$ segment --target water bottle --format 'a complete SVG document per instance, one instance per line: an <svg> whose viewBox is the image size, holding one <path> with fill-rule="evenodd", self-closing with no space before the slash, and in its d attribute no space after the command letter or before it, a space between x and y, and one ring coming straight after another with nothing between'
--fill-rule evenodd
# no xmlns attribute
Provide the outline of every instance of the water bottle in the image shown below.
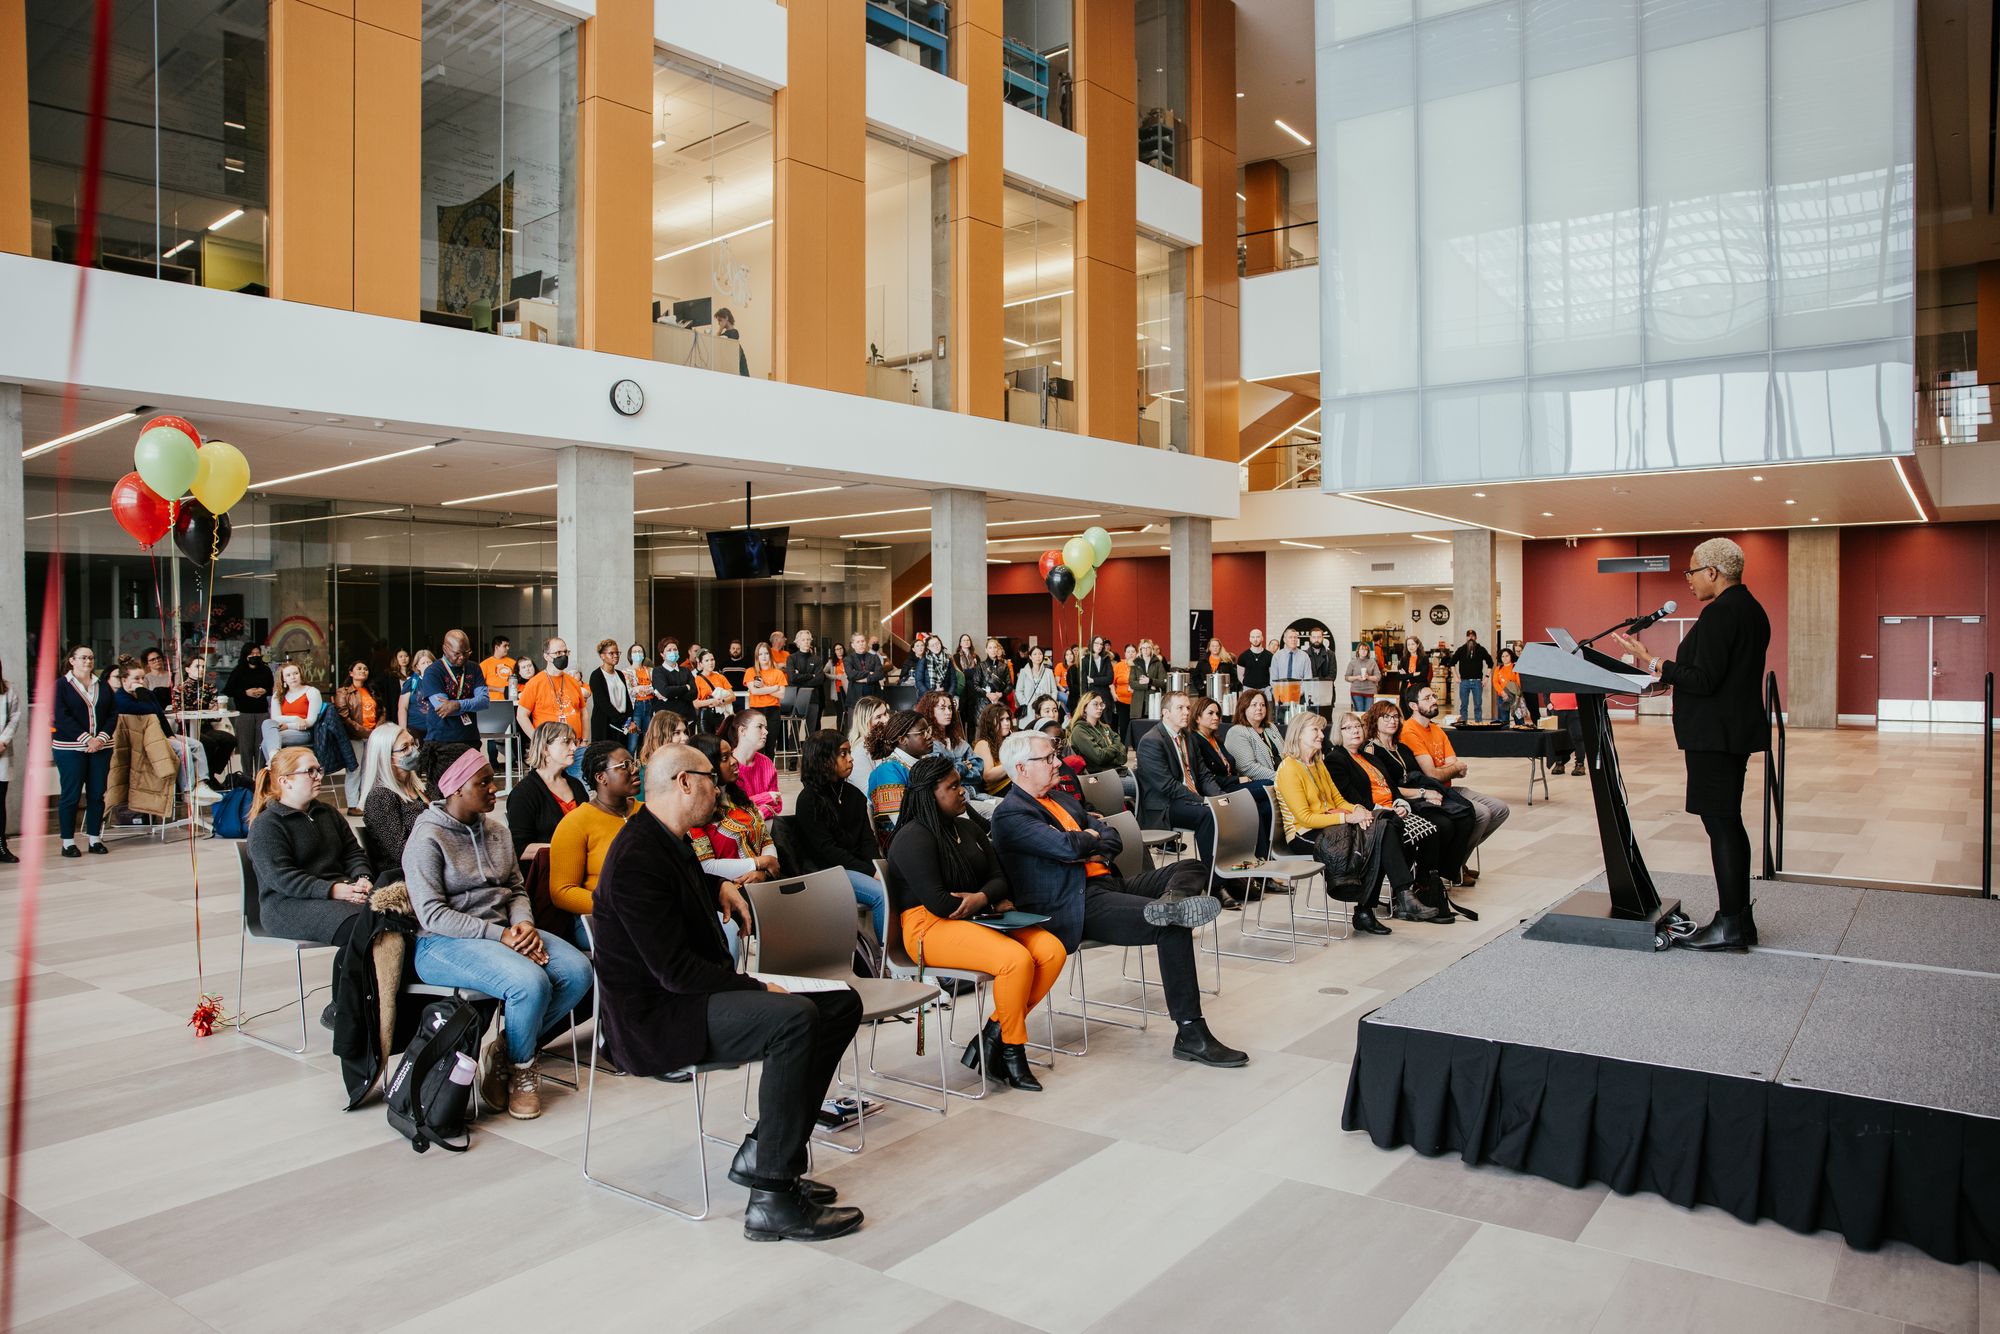
<svg viewBox="0 0 2000 1334"><path fill-rule="evenodd" d="M476 1060L464 1052L456 1052L454 1065L448 1077L450 1082L470 1089L476 1078L478 1067Z"/></svg>

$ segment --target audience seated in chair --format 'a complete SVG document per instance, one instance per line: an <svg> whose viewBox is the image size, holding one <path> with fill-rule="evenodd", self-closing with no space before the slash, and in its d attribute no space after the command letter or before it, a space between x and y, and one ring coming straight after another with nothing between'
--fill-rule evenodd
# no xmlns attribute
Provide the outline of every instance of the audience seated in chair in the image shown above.
<svg viewBox="0 0 2000 1334"><path fill-rule="evenodd" d="M583 753L582 771L592 796L562 818L550 843L549 898L555 908L580 918L592 914L593 895L604 857L620 829L639 808L639 763L621 738L593 742Z"/></svg>
<svg viewBox="0 0 2000 1334"><path fill-rule="evenodd" d="M545 721L535 728L528 755L529 770L510 790L506 805L506 822L519 858L527 861L550 843L562 819L588 797L580 782L569 774L578 748L576 733L563 721Z"/></svg>
<svg viewBox="0 0 2000 1334"><path fill-rule="evenodd" d="M1441 861L1454 835L1441 794L1433 790L1395 781L1407 776L1400 762L1390 765L1383 750L1364 752L1368 721L1348 711L1339 716L1336 726L1339 744L1327 749L1329 774L1344 798L1381 816L1393 815L1403 855L1414 875L1413 892L1417 905L1395 904L1398 919L1452 921L1440 874ZM1412 918L1405 908L1422 909Z"/></svg>
<svg viewBox="0 0 2000 1334"><path fill-rule="evenodd" d="M1189 734L1194 710L1185 691L1169 691L1163 696L1160 723L1140 737L1137 748L1138 803L1136 812L1142 829L1193 829L1201 863L1205 866L1212 860L1215 836L1214 819L1202 799L1222 794L1224 789L1211 769L1202 761ZM1233 906L1233 901L1224 896L1225 906Z"/></svg>
<svg viewBox="0 0 2000 1334"><path fill-rule="evenodd" d="M776 764L766 751L769 738L769 723L765 713L753 708L732 715L722 724L717 734L722 743L735 753L742 788L751 798L761 818L768 821L783 812L783 798L779 792Z"/></svg>
<svg viewBox="0 0 2000 1334"><path fill-rule="evenodd" d="M1215 1039L1202 1016L1192 931L1215 920L1221 909L1217 900L1203 893L1208 875L1201 864L1190 859L1146 871L1128 882L1114 868L1123 843L1114 829L1055 789L1062 766L1052 739L1033 731L1014 734L1003 744L1001 759L1014 783L993 817L993 842L1018 908L1050 916L1048 928L1071 953L1087 939L1110 945L1155 945L1167 1007L1176 1029L1174 1058L1218 1066L1241 1066L1249 1057Z"/></svg>
<svg viewBox="0 0 2000 1334"><path fill-rule="evenodd" d="M1014 1089L1042 1091L1025 1055L1026 1017L1041 1002L1059 979L1068 954L1052 932L1032 926L1007 933L964 920L986 912L1010 909L1009 888L987 835L975 821L965 818L968 797L956 770L945 757L930 756L916 764L906 788L901 822L889 849L888 874L906 952L921 965L972 970L991 974L994 1009L982 1032L971 1040L962 1059L968 1068L982 1068L979 1045L985 1043L983 1068Z"/></svg>
<svg viewBox="0 0 2000 1334"><path fill-rule="evenodd" d="M867 801L847 780L852 766L851 745L837 730L819 730L808 736L802 746L800 771L801 787L792 824L805 859L812 864L786 868L792 875L837 867L845 871L858 903L868 909L878 942L886 942L889 927L886 886L874 876L879 847Z"/></svg>
<svg viewBox="0 0 2000 1334"><path fill-rule="evenodd" d="M1109 702L1106 696L1096 691L1087 691L1080 696L1068 732L1068 748L1083 759L1087 773L1121 769L1126 764L1127 752L1125 741L1108 719Z"/></svg>
<svg viewBox="0 0 2000 1334"><path fill-rule="evenodd" d="M804 1177L808 1139L837 1064L857 1030L863 1010L854 991L842 990L792 994L735 970L714 918L720 912L749 930L749 909L734 882L705 876L690 840L697 829L715 824L720 773L712 758L692 746L667 748L648 765L645 808L622 829L601 867L592 922L603 1047L619 1067L639 1075L661 1075L699 1064L763 1062L758 1079L759 1118L730 1166L730 1180L750 1188L744 1235L753 1240L823 1240L847 1234L863 1223L860 1210L834 1206L835 1190Z"/></svg>
<svg viewBox="0 0 2000 1334"><path fill-rule="evenodd" d="M568 942L536 931L531 904L506 826L490 816L495 804L495 780L490 762L476 747L464 751L437 780L443 799L419 817L405 850L403 868L413 911L419 923L414 962L418 977L432 985L468 988L503 1000L506 1037L505 1058L494 1063L498 1072L511 1072L506 1103L510 1116L528 1120L540 1115L538 1052L545 1041L562 1030L590 987L589 961Z"/></svg>
<svg viewBox="0 0 2000 1334"><path fill-rule="evenodd" d="M872 817L879 830L893 830L897 821L908 773L917 760L930 753L933 733L929 722L913 709L884 714L871 733L867 748L873 760L869 780L869 798Z"/></svg>
<svg viewBox="0 0 2000 1334"><path fill-rule="evenodd" d="M1424 775L1471 804L1474 808L1473 829L1469 847L1476 848L1493 835L1511 814L1508 804L1500 799L1464 787L1461 781L1469 771L1465 762L1457 758L1449 737L1437 721L1441 706L1436 691L1427 686L1416 693L1412 714L1404 724L1399 739L1412 750ZM1461 883L1469 886L1477 881L1477 873L1467 866Z"/></svg>
<svg viewBox="0 0 2000 1334"><path fill-rule="evenodd" d="M378 728L369 736L366 764L367 795L363 803L362 838L376 881L386 884L402 880L402 858L412 827L429 806L425 784L417 769L423 745L409 729L390 724Z"/></svg>
<svg viewBox="0 0 2000 1334"><path fill-rule="evenodd" d="M323 776L319 762L310 749L299 746L281 748L258 776L250 814L249 853L258 878L262 928L275 937L340 944L346 924L367 901L373 886L369 861L346 818L338 810L317 800Z"/></svg>
<svg viewBox="0 0 2000 1334"><path fill-rule="evenodd" d="M1437 867L1445 881L1459 884L1472 844L1476 812L1473 805L1424 773L1414 753L1399 739L1404 717L1394 700L1378 699L1362 719L1367 739L1359 753L1393 792L1409 801L1424 817L1440 827L1442 841L1437 852ZM1336 783L1352 796L1358 780L1372 792L1373 780L1364 772L1335 764L1345 752L1335 751L1328 762Z"/></svg>

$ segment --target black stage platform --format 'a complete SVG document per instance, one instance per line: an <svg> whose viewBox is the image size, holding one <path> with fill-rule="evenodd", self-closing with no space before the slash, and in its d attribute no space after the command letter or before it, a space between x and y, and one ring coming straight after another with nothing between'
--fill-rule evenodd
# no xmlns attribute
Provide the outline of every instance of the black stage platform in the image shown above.
<svg viewBox="0 0 2000 1334"><path fill-rule="evenodd" d="M1622 1194L1649 1190L1682 1205L1716 1204L1748 1222L1765 1216L1802 1232L1834 1227L1858 1250L1901 1239L1946 1262L2000 1261L2000 902L1937 895L1757 881L1753 888L1761 945L1749 954L1645 953L1530 940L1512 931L1362 1019L1342 1124L1386 1148L1407 1144L1429 1157L1453 1151L1470 1164L1494 1163L1573 1186L1600 1179ZM1657 874L1654 881L1699 921L1714 912L1714 884L1707 877Z"/></svg>

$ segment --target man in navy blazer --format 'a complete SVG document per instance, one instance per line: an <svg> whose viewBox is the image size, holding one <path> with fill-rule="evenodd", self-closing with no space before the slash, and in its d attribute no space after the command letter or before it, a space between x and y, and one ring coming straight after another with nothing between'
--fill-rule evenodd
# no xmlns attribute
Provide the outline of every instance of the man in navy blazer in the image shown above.
<svg viewBox="0 0 2000 1334"><path fill-rule="evenodd" d="M1115 829L1056 790L1061 764L1053 740L1038 730L1013 733L1003 743L998 758L1013 784L992 818L992 840L1018 908L1050 916L1048 927L1072 953L1086 939L1113 945L1154 945L1169 1014L1176 1026L1174 1058L1223 1068L1246 1065L1249 1057L1215 1039L1202 1018L1192 931L1218 917L1221 903L1203 892L1207 873L1198 861L1185 860L1124 880L1114 867L1123 844Z"/></svg>
<svg viewBox="0 0 2000 1334"><path fill-rule="evenodd" d="M1215 841L1214 817L1202 798L1220 795L1227 791L1207 764L1189 732L1193 713L1188 693L1170 690L1163 698L1160 724L1144 733L1137 743L1138 820L1143 829L1194 829L1199 858L1204 867L1212 861Z"/></svg>

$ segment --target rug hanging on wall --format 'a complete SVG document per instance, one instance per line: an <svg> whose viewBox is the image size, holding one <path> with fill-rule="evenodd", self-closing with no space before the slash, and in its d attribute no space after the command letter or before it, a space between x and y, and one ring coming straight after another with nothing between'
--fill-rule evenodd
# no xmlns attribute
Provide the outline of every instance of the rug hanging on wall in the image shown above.
<svg viewBox="0 0 2000 1334"><path fill-rule="evenodd" d="M482 300L497 305L502 298L503 275L511 273L514 196L514 176L510 172L502 181L464 204L437 206L438 282L437 308L450 313L469 314L473 302Z"/></svg>

